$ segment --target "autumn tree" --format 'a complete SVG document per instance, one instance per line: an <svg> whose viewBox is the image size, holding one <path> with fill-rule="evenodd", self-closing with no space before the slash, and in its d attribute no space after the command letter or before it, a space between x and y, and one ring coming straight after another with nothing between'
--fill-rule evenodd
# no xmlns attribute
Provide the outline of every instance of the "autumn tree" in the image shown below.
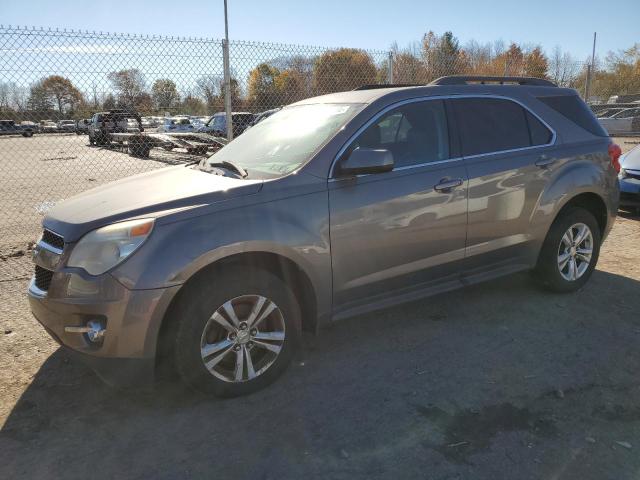
<svg viewBox="0 0 640 480"><path fill-rule="evenodd" d="M27 103L30 109L41 111L51 110L54 106L59 114L71 112L77 108L83 101L82 93L74 86L70 80L64 77L56 75L52 75L44 78L32 85Z"/></svg>
<svg viewBox="0 0 640 480"><path fill-rule="evenodd" d="M171 110L178 106L180 102L180 97L175 82L169 79L157 79L153 84L151 90L151 94L155 108L158 110Z"/></svg>
<svg viewBox="0 0 640 480"><path fill-rule="evenodd" d="M375 83L377 70L369 54L364 51L350 48L343 48L336 50L331 50L324 53L316 59L313 69L313 86L316 94L323 94L341 91L352 90L362 85Z"/></svg>
<svg viewBox="0 0 640 480"><path fill-rule="evenodd" d="M137 69L127 69L109 73L107 77L117 94L118 104L124 108L135 108L136 104L140 102L142 94L145 93L146 81L143 73Z"/></svg>
<svg viewBox="0 0 640 480"><path fill-rule="evenodd" d="M553 51L549 60L548 73L549 79L558 85L564 87L569 87L573 86L580 71L580 66L569 52L563 52L559 46L556 46Z"/></svg>
<svg viewBox="0 0 640 480"><path fill-rule="evenodd" d="M191 93L187 93L182 100L179 108L180 112L184 114L197 115L207 115L207 106L204 101Z"/></svg>
<svg viewBox="0 0 640 480"><path fill-rule="evenodd" d="M523 75L527 76L542 78L546 78L549 66L548 59L539 46L537 46L532 50L524 55Z"/></svg>

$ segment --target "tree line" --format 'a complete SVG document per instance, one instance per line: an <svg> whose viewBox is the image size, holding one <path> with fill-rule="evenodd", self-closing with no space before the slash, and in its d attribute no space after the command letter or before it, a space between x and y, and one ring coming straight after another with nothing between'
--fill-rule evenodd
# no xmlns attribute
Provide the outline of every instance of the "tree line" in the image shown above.
<svg viewBox="0 0 640 480"><path fill-rule="evenodd" d="M289 55L259 64L249 71L243 89L236 75L231 77L231 97L234 110L261 111L297 101L311 96L353 89L364 84L386 83L425 84L441 76L459 74L530 76L549 79L560 85L574 88L583 93L587 76L586 63L577 61L573 56L557 47L548 55L537 45L505 44L501 42L482 44L472 41L463 46L451 31L440 35L428 31L419 42L402 49L393 44L389 59L377 64L366 51L348 48L329 50L317 56ZM41 119L54 117L79 118L90 116L92 112L117 108L135 109L145 115L170 113L175 114L209 115L224 109L224 82L220 75L206 75L196 78L191 88L180 92L175 81L169 78L158 78L149 85L142 71L134 68L111 72L106 76L111 88L107 94L100 93L95 83L90 92L81 92L69 79L59 75L52 75L41 79L26 89L13 83L0 83L0 114L31 119ZM591 92L601 100L606 100L610 95L640 94L640 43L628 49L607 54L603 68L596 69L592 76Z"/></svg>

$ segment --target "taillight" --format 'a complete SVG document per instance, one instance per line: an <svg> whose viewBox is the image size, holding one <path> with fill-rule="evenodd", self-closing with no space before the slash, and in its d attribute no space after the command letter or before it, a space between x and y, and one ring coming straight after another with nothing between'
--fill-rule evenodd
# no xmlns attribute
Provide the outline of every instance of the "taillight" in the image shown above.
<svg viewBox="0 0 640 480"><path fill-rule="evenodd" d="M610 143L608 148L608 152L612 165L617 173L619 173L621 168L619 161L619 159L622 153L620 146L614 143Z"/></svg>

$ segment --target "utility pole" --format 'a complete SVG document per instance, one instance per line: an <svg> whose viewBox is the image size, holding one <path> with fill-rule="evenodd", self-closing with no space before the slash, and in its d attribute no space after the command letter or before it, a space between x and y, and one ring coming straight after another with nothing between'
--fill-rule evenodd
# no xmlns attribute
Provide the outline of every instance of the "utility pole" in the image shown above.
<svg viewBox="0 0 640 480"><path fill-rule="evenodd" d="M225 32L225 38L223 42L223 64L224 74L225 96L225 112L227 132L227 138L230 142L233 138L232 110L231 97L231 86L230 71L229 48L228 21L227 4L227 0L224 0L224 10Z"/></svg>

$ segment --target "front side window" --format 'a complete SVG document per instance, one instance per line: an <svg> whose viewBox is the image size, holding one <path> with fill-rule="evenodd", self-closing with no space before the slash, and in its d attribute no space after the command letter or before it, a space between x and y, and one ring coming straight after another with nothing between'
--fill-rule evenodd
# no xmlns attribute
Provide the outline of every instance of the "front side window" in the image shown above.
<svg viewBox="0 0 640 480"><path fill-rule="evenodd" d="M447 121L443 100L429 100L406 104L396 108L387 113L377 120L358 136L347 151L347 155L357 148L380 149L387 149L393 154L395 167L409 166L444 160L449 158L449 147Z"/></svg>

